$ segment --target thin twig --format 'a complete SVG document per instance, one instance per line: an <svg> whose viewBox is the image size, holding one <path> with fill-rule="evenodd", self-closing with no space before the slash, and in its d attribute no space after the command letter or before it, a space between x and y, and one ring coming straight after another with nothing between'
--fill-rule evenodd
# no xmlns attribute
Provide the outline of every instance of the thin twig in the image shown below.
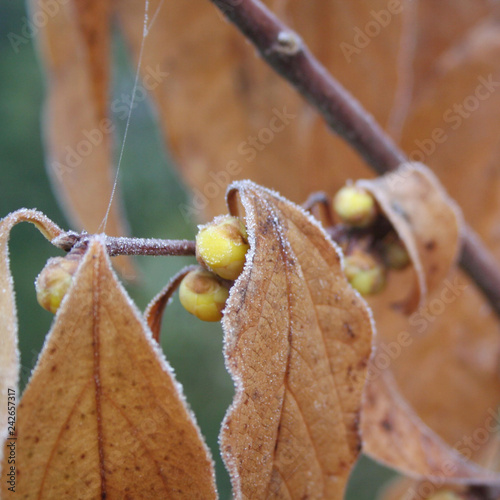
<svg viewBox="0 0 500 500"><path fill-rule="evenodd" d="M106 236L106 247L110 256L125 255L141 255L164 256L195 256L195 242L188 240L172 240L133 238L111 237Z"/></svg>
<svg viewBox="0 0 500 500"><path fill-rule="evenodd" d="M103 236L109 256L128 255L161 256L194 256L196 252L195 249L195 241L187 240L168 240L148 238L112 237L103 234ZM91 237L88 233L77 234L73 232L63 233L59 238L52 240L54 245L66 251L76 248L85 247L88 243Z"/></svg>
<svg viewBox="0 0 500 500"><path fill-rule="evenodd" d="M407 160L406 156L361 105L321 64L312 54L297 34L281 21L258 0L210 0L214 4L223 12L254 45L270 66L297 89L302 96L321 114L330 128L348 142L379 175L395 169ZM460 264L482 291L496 313L500 317L500 270L494 258L472 229L467 226L463 236L463 245Z"/></svg>

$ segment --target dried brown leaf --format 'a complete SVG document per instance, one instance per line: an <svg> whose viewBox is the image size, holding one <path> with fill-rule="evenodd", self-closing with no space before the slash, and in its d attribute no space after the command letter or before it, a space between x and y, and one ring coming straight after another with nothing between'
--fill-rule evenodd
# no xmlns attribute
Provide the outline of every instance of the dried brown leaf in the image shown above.
<svg viewBox="0 0 500 500"><path fill-rule="evenodd" d="M44 125L46 156L46 167L55 190L72 224L79 229L84 229L91 233L97 232L107 210L113 185L112 135L115 128L108 115L108 104L110 61L110 16L111 2L107 0L77 0L58 4L55 12L51 0L31 1L32 15L48 20L39 27L38 38L42 61L48 80ZM123 236L127 231L127 224L121 212L119 193L111 208L106 227L107 234ZM117 267L128 277L133 277L135 272L130 259L122 256L116 260Z"/></svg>
<svg viewBox="0 0 500 500"><path fill-rule="evenodd" d="M405 164L393 172L372 180L357 181L357 185L366 189L372 193L384 214L389 220L406 247L416 274L417 282L405 304L406 312L411 312L422 304L427 294L440 285L456 262L459 255L462 220L461 212L455 203L447 195L437 179L428 168L420 164Z"/></svg>
<svg viewBox="0 0 500 500"><path fill-rule="evenodd" d="M93 240L82 262L72 285L61 305L34 372L18 408L18 494L27 498L148 498L216 498L212 461L193 418L185 404L180 388L158 346L153 340L140 315L113 274L104 246L99 240Z"/></svg>
<svg viewBox="0 0 500 500"><path fill-rule="evenodd" d="M495 317L485 305L483 298L463 273L454 271L417 311L408 317L387 305L402 297L401 288L411 284L412 274L389 281L384 295L369 300L379 332L378 344L370 368L371 375L376 376L387 369L391 370L396 380L399 392L424 423L447 443L465 456L492 470L500 471L493 458L484 455L492 447L498 449L498 437L492 428L500 401L500 332Z"/></svg>
<svg viewBox="0 0 500 500"><path fill-rule="evenodd" d="M449 446L423 423L400 395L389 372L384 372L367 384L361 420L364 449L365 453L411 477L443 483L450 482L465 484L477 483L500 484L500 475L480 467L476 464L466 460L464 456Z"/></svg>
<svg viewBox="0 0 500 500"><path fill-rule="evenodd" d="M370 313L364 302L348 284L342 272L341 259L335 247L317 223L300 208L275 193L248 181L234 183L228 198L231 213L237 214L235 198L237 192L244 207L251 249L243 272L231 290L223 320L226 364L236 384L235 400L225 419L221 435L221 450L231 476L235 498L319 498L341 499L349 473L359 453L358 419L367 363L371 348L372 326Z"/></svg>

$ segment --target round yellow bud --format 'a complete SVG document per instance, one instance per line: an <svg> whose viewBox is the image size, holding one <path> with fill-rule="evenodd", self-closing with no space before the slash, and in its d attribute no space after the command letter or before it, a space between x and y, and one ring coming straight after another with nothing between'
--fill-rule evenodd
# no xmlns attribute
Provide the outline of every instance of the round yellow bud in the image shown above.
<svg viewBox="0 0 500 500"><path fill-rule="evenodd" d="M391 232L381 241L381 250L384 261L389 268L401 270L407 267L410 263L410 258L405 246L395 233Z"/></svg>
<svg viewBox="0 0 500 500"><path fill-rule="evenodd" d="M351 286L363 295L368 295L375 294L382 290L385 285L385 271L382 265L375 260L371 255L358 251L344 258L344 272Z"/></svg>
<svg viewBox="0 0 500 500"><path fill-rule="evenodd" d="M74 275L79 265L79 259L64 257L55 257L48 260L46 265L39 274L35 282L35 286L38 303L47 310L55 314L59 307L63 298L70 286Z"/></svg>
<svg viewBox="0 0 500 500"><path fill-rule="evenodd" d="M354 186L345 186L338 191L334 198L334 210L345 224L360 228L367 227L373 223L377 215L377 209L375 201L371 194L365 190Z"/></svg>
<svg viewBox="0 0 500 500"><path fill-rule="evenodd" d="M229 294L228 290L212 272L200 268L189 272L183 279L179 288L179 298L181 303L186 310L200 319L204 321L208 321L212 322L219 321L222 317L222 312Z"/></svg>
<svg viewBox="0 0 500 500"><path fill-rule="evenodd" d="M196 257L201 264L211 270L219 276L228 280L233 280L237 279L243 268L245 261L246 253L249 248L246 230L244 225L240 218L231 216L221 216L216 218L213 222L201 227L196 238Z"/></svg>

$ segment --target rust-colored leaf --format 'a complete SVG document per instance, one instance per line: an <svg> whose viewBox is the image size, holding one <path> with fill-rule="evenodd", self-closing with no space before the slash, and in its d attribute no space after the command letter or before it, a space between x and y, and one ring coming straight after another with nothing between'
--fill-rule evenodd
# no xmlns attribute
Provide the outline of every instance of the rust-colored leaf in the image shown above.
<svg viewBox="0 0 500 500"><path fill-rule="evenodd" d="M273 192L247 181L234 183L228 199L231 213L237 214L235 198L237 192L243 204L251 249L243 272L232 289L223 318L226 363L236 385L235 400L225 419L221 435L221 450L231 476L235 498L290 498L341 499L350 470L359 453L358 419L367 363L371 348L372 325L369 311L364 302L348 284L342 272L341 259L335 247L317 223L300 208Z"/></svg>
<svg viewBox="0 0 500 500"><path fill-rule="evenodd" d="M362 411L362 432L364 443L364 452L376 459L412 477L434 481L442 484L447 482L464 483L500 484L500 475L480 467L472 462L466 460L464 456L449 446L423 423L400 395L388 371L368 383Z"/></svg>
<svg viewBox="0 0 500 500"><path fill-rule="evenodd" d="M14 285L9 266L9 253L8 244L11 230L18 222L29 221L36 225L45 237L50 240L58 236L61 232L57 225L42 214L34 210L22 209L10 214L0 221L0 354L0 397L4 403L0 407L0 462L4 453L4 441L7 436L12 437L15 430L15 419L8 420L9 415L15 417L13 403L17 403L19 397L18 390L19 369L18 332L17 315L14 294ZM6 485L5 474L10 468L2 468L2 486ZM13 400L10 396L15 396Z"/></svg>
<svg viewBox="0 0 500 500"><path fill-rule="evenodd" d="M497 420L497 413L500 401L500 332L494 316L484 304L484 299L462 272L454 271L427 299L424 304L408 317L387 305L402 297L401 289L411 285L412 274L389 280L387 291L383 295L369 300L379 332L378 343L369 369L371 376L368 383L386 370L392 370L401 396L424 423L449 445L471 460L493 470L500 470L495 464L494 448L498 449L498 437L491 424Z"/></svg>
<svg viewBox="0 0 500 500"><path fill-rule="evenodd" d="M423 299L440 284L449 273L451 267L455 264L459 254L462 219L460 211L454 202L447 195L437 179L426 166L418 164L405 164L393 172L369 181L365 180L356 183L371 192L405 245L412 261L417 279L417 283L405 305L409 313L423 303Z"/></svg>
<svg viewBox="0 0 500 500"><path fill-rule="evenodd" d="M111 2L107 0L75 0L54 5L50 0L31 1L34 19L37 15L48 20L40 25L38 35L41 57L48 79L44 126L46 154L46 167L55 190L69 219L76 228L86 230L91 233L97 232L106 213L113 185L113 175L112 140L115 127L108 115L108 103L110 63L109 52ZM107 234L123 236L127 231L127 225L121 211L119 193L111 208L106 227ZM135 272L129 259L121 257L116 260L117 267L127 276L134 276Z"/></svg>
<svg viewBox="0 0 500 500"><path fill-rule="evenodd" d="M77 498L82 499L117 498L191 498L208 499L216 497L212 461L192 416L187 408L170 368L140 316L113 273L103 243L93 239L57 315L32 377L18 408L18 495L27 498Z"/></svg>

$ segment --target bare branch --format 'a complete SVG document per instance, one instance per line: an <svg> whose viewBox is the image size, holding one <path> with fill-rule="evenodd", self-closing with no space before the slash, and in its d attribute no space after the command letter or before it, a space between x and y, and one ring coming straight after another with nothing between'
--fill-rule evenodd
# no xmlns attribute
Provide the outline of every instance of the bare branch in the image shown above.
<svg viewBox="0 0 500 500"><path fill-rule="evenodd" d="M103 234L103 236L109 256L128 255L169 256L195 256L195 241L187 240L168 240L148 238L111 237ZM66 251L86 246L92 236L86 233L78 234L70 231L51 241L56 246Z"/></svg>
<svg viewBox="0 0 500 500"><path fill-rule="evenodd" d="M140 255L163 256L195 256L195 242L188 240L172 240L132 238L112 237L106 236L106 246L110 256L125 255Z"/></svg>

